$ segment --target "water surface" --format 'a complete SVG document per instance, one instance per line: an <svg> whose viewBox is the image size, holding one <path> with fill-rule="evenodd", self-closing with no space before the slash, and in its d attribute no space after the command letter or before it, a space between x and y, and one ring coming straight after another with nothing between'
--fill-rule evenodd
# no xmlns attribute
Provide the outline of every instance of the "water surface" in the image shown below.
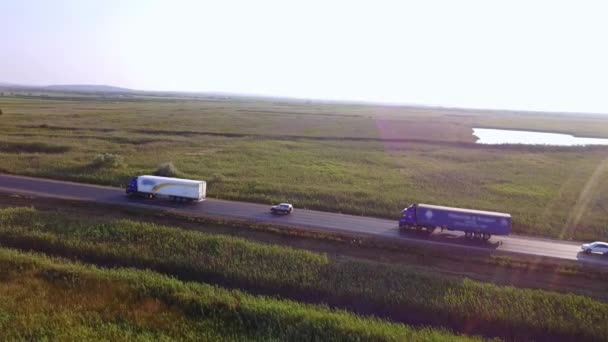
<svg viewBox="0 0 608 342"><path fill-rule="evenodd" d="M515 130L492 129L480 128L473 128L473 135L479 138L476 143L481 144L515 144L538 145L567 146L605 145L608 145L608 139L577 137L568 134L539 132Z"/></svg>

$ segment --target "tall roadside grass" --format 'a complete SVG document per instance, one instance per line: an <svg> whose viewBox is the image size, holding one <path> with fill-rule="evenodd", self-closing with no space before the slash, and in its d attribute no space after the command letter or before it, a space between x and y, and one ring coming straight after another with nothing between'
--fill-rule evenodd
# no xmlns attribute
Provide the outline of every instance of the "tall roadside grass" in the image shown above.
<svg viewBox="0 0 608 342"><path fill-rule="evenodd" d="M0 280L0 340L72 340L105 339L115 341L151 340L232 341L254 340L313 341L467 341L475 339L430 329L413 329L404 325L386 322L377 319L360 317L346 312L331 310L324 307L301 304L292 301L252 296L236 290L228 290L204 284L187 283L152 272L129 269L105 269L68 262L36 254L28 254L0 247L0 268L3 272Z"/></svg>
<svg viewBox="0 0 608 342"><path fill-rule="evenodd" d="M560 294L538 290L529 290L491 285L468 280L458 281L430 274L416 272L406 267L359 261L331 261L324 255L288 248L258 244L235 238L211 235L126 220L88 220L66 217L59 213L40 212L27 208L0 209L0 241L6 246L30 249L105 265L149 268L186 279L204 281L266 294L276 294L295 299L325 303L362 313L374 314L406 322L446 327L463 332L517 339L531 337L536 339L569 340L576 338L580 340L603 339L608 304L580 296Z"/></svg>

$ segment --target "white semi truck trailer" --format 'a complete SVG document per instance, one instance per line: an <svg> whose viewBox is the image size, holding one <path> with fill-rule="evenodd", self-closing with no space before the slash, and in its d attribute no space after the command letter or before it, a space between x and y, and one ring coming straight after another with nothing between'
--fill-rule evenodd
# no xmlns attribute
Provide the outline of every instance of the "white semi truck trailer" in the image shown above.
<svg viewBox="0 0 608 342"><path fill-rule="evenodd" d="M126 186L126 194L130 196L147 198L151 199L160 196L166 197L173 201L182 202L199 202L205 200L206 194L206 182L202 181L158 176L142 175L131 179Z"/></svg>

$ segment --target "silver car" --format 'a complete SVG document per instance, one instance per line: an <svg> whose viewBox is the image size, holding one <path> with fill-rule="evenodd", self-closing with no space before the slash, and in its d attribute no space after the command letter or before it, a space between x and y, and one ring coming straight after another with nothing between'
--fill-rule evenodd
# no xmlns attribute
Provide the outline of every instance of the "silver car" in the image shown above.
<svg viewBox="0 0 608 342"><path fill-rule="evenodd" d="M600 253L606 255L608 255L608 243L606 242L602 242L598 241L593 243L583 244L581 247L583 251L584 252L588 254L591 253Z"/></svg>
<svg viewBox="0 0 608 342"><path fill-rule="evenodd" d="M293 207L291 204L287 203L282 203L278 205L276 205L271 207L271 212L274 214L289 214L293 211Z"/></svg>

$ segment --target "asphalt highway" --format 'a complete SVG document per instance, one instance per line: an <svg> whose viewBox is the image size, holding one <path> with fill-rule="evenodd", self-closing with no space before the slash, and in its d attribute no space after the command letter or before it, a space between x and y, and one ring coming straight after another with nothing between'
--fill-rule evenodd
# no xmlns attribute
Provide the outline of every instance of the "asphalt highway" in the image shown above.
<svg viewBox="0 0 608 342"><path fill-rule="evenodd" d="M487 243L470 241L464 238L464 234L459 232L443 232L436 230L431 237L421 234L400 232L396 220L390 220L294 208L294 212L290 215L278 216L270 214L268 205L214 199L208 198L202 202L194 204L179 204L160 198L149 200L127 198L123 189L78 183L0 174L0 192L29 195L41 197L77 200L114 205L136 207L153 210L162 210L196 215L244 220L252 222L278 224L298 229L319 230L345 234L365 235L398 240L406 243L414 243L432 248L451 249L502 254L522 254L534 257L547 257L572 260L604 267L608 267L608 257L600 255L585 255L580 248L581 242L571 242L511 235L507 237L492 237Z"/></svg>

